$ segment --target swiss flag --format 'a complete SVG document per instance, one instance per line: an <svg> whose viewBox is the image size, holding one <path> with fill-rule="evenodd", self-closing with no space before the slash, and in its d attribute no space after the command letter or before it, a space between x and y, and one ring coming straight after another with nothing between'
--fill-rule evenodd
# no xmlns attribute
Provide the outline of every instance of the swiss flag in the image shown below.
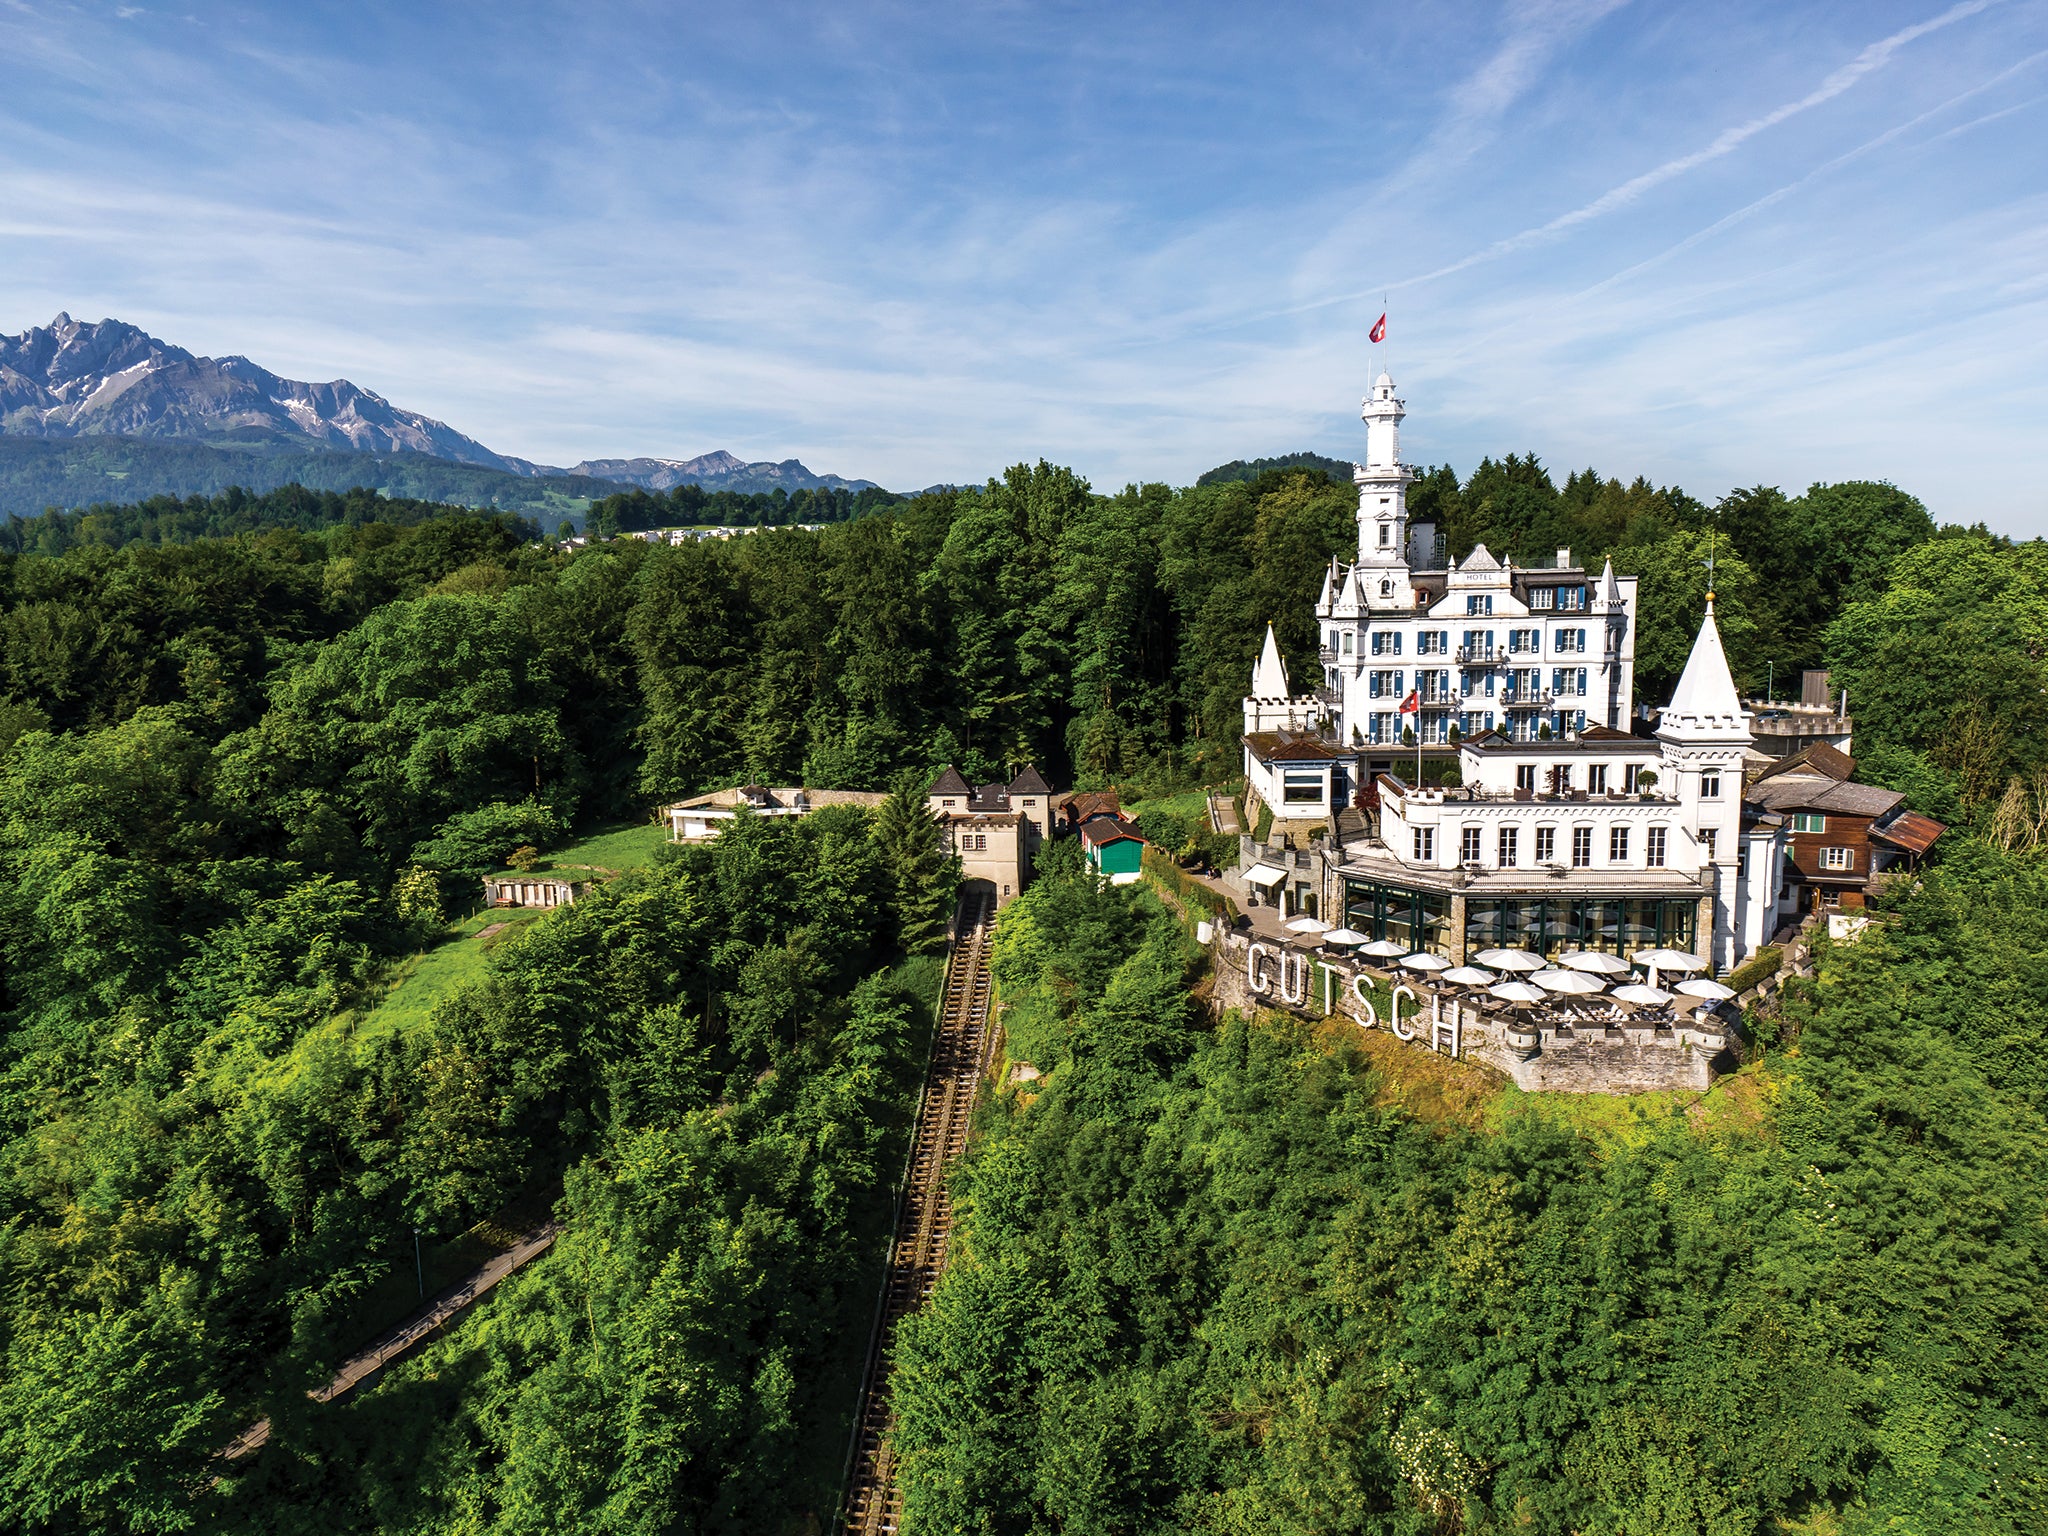
<svg viewBox="0 0 2048 1536"><path fill-rule="evenodd" d="M1383 342L1386 335L1387 315L1383 312L1370 332L1369 341L1375 344Z"/></svg>
<svg viewBox="0 0 2048 1536"><path fill-rule="evenodd" d="M1399 713L1412 713L1419 712L1419 691L1411 690L1399 707Z"/></svg>

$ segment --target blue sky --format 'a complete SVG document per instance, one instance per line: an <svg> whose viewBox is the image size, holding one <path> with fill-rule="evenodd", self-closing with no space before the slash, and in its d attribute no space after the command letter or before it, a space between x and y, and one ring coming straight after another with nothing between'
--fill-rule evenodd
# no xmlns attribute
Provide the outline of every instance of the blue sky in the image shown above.
<svg viewBox="0 0 2048 1536"><path fill-rule="evenodd" d="M0 1L0 329L115 314L202 353L242 353L295 378L347 377L509 452L546 461L728 449L911 487L1046 456L1104 486L1190 478L1221 460L1307 448L1356 457L1373 319L1389 296L1389 360L1411 409L1403 456L1470 469L1482 454L1533 450L1558 472L1587 464L1716 497L1736 485L1886 477L1925 498L1939 517L2048 534L2048 8L2044 0L1834 4L970 5L681 6L314 3L247 8Z"/></svg>

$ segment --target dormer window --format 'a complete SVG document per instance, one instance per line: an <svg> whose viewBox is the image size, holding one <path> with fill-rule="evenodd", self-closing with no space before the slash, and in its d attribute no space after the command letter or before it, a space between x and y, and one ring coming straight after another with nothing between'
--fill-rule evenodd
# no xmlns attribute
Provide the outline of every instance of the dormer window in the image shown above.
<svg viewBox="0 0 2048 1536"><path fill-rule="evenodd" d="M1393 584L1391 580L1383 580L1380 584L1380 595L1383 597L1388 597L1392 595L1393 589Z"/></svg>

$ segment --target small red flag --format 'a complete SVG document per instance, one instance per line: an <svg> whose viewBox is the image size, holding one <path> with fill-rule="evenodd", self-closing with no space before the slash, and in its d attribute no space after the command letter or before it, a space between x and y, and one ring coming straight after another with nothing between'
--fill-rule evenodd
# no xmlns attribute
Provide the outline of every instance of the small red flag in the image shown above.
<svg viewBox="0 0 2048 1536"><path fill-rule="evenodd" d="M1383 342L1385 338L1387 317L1384 311L1370 332L1369 340L1375 344Z"/></svg>
<svg viewBox="0 0 2048 1536"><path fill-rule="evenodd" d="M1419 691L1411 691L1399 706L1399 713L1410 713L1419 712Z"/></svg>

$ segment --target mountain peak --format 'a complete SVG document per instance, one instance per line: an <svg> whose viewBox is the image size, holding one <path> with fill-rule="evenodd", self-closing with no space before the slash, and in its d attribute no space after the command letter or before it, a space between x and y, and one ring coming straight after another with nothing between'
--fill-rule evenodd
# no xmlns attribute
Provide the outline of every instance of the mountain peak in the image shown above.
<svg viewBox="0 0 2048 1536"><path fill-rule="evenodd" d="M200 357L111 316L88 324L61 310L48 325L0 338L0 434L54 439L107 435L247 445L251 436L377 454L420 454L527 476L587 476L660 491L686 484L739 491L869 488L874 482L813 473L796 459L750 462L722 449L691 459L642 458L591 460L565 471L498 454L440 421L393 406L384 396L341 378L319 383L282 378L244 356Z"/></svg>
<svg viewBox="0 0 2048 1536"><path fill-rule="evenodd" d="M0 433L51 438L108 435L205 441L254 431L361 451L424 453L458 462L529 474L531 466L501 456L439 421L393 407L384 398L343 379L318 384L282 378L239 355L216 359L196 356L113 317L87 325L60 311L49 325L0 339Z"/></svg>

